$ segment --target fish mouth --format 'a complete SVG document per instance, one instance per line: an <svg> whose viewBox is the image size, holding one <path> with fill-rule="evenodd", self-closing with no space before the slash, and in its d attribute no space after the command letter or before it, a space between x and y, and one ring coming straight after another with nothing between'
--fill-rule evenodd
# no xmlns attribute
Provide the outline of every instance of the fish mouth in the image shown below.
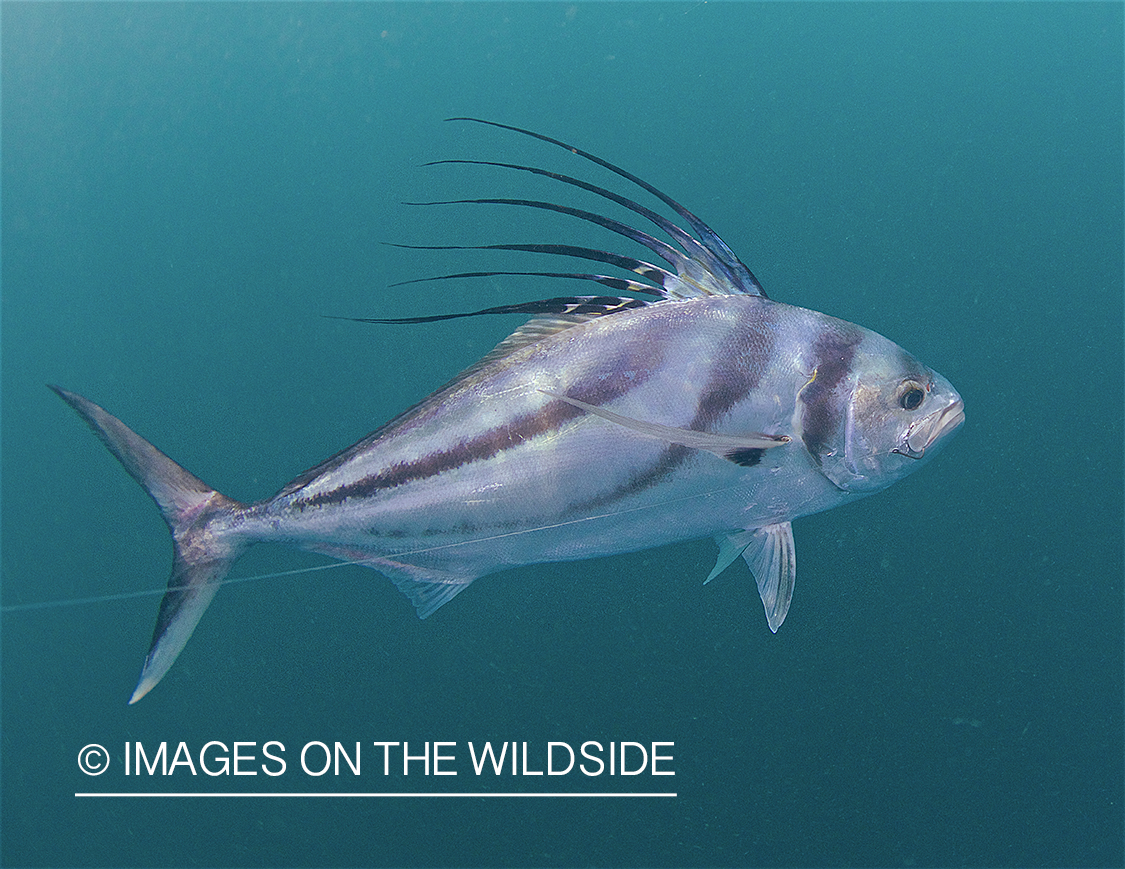
<svg viewBox="0 0 1125 869"><path fill-rule="evenodd" d="M959 398L942 410L914 422L908 428L902 441L892 452L914 459L920 459L924 457L926 450L943 440L965 422L964 402Z"/></svg>

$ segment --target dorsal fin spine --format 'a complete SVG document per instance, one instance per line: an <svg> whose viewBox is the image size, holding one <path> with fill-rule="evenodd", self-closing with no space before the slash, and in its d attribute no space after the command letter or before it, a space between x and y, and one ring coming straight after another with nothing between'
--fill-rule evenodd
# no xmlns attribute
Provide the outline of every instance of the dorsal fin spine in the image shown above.
<svg viewBox="0 0 1125 869"><path fill-rule="evenodd" d="M658 198L684 219L701 238L702 244L710 250L723 265L723 270L734 286L738 287L740 291L748 294L766 296L759 281L711 228L693 213L663 192L629 172L599 157L560 140L519 127L472 117L451 117L446 121L469 121L515 132L558 146L602 167L635 184Z"/></svg>

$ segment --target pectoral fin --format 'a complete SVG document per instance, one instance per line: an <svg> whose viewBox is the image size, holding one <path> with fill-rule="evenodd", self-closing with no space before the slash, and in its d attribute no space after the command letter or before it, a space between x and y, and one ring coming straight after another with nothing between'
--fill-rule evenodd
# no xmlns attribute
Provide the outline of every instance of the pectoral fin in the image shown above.
<svg viewBox="0 0 1125 869"><path fill-rule="evenodd" d="M653 438L711 452L718 456L743 466L751 466L757 464L764 450L789 443L791 439L784 435L775 435L753 432L742 435L728 435L697 431L634 419L562 394L540 389L545 394L616 424Z"/></svg>

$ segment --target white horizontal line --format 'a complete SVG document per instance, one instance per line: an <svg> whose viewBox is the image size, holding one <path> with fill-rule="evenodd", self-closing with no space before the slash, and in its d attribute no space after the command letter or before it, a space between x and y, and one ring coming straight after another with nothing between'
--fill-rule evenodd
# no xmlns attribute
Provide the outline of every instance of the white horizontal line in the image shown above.
<svg viewBox="0 0 1125 869"><path fill-rule="evenodd" d="M135 792L75 792L75 798L479 798L673 798L678 795L674 792L444 792Z"/></svg>

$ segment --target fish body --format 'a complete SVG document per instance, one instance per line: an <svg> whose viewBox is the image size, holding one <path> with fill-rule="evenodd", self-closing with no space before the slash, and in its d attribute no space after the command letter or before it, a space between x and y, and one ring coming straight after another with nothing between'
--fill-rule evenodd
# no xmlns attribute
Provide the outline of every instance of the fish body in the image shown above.
<svg viewBox="0 0 1125 869"><path fill-rule="evenodd" d="M698 218L632 176L577 149L570 149L655 192L692 225L701 242L636 203L578 180L518 165L511 168L543 174L625 204L673 236L684 252L605 217L594 221L651 248L671 265L670 269L602 251L553 245L499 246L592 259L628 269L650 282L568 273L534 274L585 279L658 298L644 302L631 296L566 297L476 313L532 312L537 315L479 363L363 440L294 479L273 497L243 505L217 493L88 399L55 387L156 500L174 536L176 561L133 703L154 687L175 660L234 560L249 544L279 542L374 568L391 578L425 618L481 576L519 565L592 558L712 535L721 547L712 578L742 554L756 577L770 628L776 632L788 611L796 570L791 521L883 489L930 458L964 419L962 400L947 380L877 333L817 312L770 300L750 272ZM526 200L487 201L563 211L589 221L593 213Z"/></svg>

